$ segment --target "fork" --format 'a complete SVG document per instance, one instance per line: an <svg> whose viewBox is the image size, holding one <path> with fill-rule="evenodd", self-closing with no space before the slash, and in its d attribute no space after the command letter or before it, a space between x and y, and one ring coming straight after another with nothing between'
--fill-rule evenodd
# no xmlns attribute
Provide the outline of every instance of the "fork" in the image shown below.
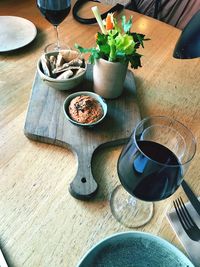
<svg viewBox="0 0 200 267"><path fill-rule="evenodd" d="M182 226L185 231L190 238L191 239L195 241L200 241L200 230L192 218L187 209L181 197L174 201L173 202L177 215Z"/></svg>

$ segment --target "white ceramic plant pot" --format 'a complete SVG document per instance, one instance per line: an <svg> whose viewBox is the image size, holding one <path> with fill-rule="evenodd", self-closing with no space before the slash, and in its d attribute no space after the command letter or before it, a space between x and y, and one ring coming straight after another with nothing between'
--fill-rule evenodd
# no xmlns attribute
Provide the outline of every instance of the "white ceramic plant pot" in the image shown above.
<svg viewBox="0 0 200 267"><path fill-rule="evenodd" d="M122 94L124 86L124 83L127 71L128 64L124 64L117 62L110 62L106 60L102 59L98 59L97 61L96 59L93 69L93 80L94 84L93 88L94 92L100 95L104 98L109 99L113 99L118 97Z"/></svg>

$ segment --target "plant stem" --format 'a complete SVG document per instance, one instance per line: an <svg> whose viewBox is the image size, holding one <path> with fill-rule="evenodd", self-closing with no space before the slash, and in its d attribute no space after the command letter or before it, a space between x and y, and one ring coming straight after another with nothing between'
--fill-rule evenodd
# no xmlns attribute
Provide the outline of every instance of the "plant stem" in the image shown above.
<svg viewBox="0 0 200 267"><path fill-rule="evenodd" d="M115 45L111 45L110 48L110 52L108 61L114 62L116 59L116 49Z"/></svg>
<svg viewBox="0 0 200 267"><path fill-rule="evenodd" d="M95 6L91 8L94 15L100 28L102 32L102 33L106 35L107 33L107 32L103 24L103 22L97 6Z"/></svg>

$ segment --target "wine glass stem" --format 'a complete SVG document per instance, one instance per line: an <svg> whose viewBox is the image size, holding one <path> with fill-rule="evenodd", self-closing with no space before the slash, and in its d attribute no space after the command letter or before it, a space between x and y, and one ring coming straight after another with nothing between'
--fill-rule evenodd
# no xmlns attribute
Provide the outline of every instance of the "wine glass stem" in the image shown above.
<svg viewBox="0 0 200 267"><path fill-rule="evenodd" d="M56 41L57 39L56 44L56 49L59 50L60 48L60 44L58 30L58 26L54 26L56 34Z"/></svg>

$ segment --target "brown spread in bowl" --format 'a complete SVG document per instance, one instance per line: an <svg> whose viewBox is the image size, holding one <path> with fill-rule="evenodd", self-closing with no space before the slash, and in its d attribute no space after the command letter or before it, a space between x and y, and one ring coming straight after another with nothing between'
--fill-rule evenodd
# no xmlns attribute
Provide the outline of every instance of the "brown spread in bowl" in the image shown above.
<svg viewBox="0 0 200 267"><path fill-rule="evenodd" d="M103 109L101 105L97 100L90 96L86 95L80 95L71 100L69 107L69 114L71 118L75 121L80 123L87 124L93 123L99 120L103 115Z"/></svg>

